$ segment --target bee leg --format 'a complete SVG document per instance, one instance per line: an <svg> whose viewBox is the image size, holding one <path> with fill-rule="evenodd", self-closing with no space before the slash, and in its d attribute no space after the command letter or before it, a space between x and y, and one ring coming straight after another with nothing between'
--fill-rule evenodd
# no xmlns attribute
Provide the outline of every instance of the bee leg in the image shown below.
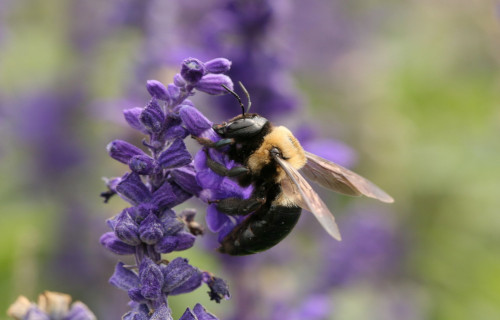
<svg viewBox="0 0 500 320"><path fill-rule="evenodd" d="M209 148L220 149L228 145L230 145L234 143L234 139L230 138L226 139L222 139L216 142L213 142L212 140L205 138L193 136L191 136L192 138L196 140L202 145Z"/></svg>
<svg viewBox="0 0 500 320"><path fill-rule="evenodd" d="M267 200L264 198L260 198L256 197L247 199L243 199L234 197L229 197L231 198L227 198L220 200L216 201L216 206L218 210L226 214L231 215L246 215L255 211L261 207Z"/></svg>
<svg viewBox="0 0 500 320"><path fill-rule="evenodd" d="M206 165L213 171L219 175L223 176L232 177L238 177L248 173L251 171L246 167L240 166L234 167L230 169L227 168L222 164L216 161L211 158L208 152L206 152L207 156Z"/></svg>

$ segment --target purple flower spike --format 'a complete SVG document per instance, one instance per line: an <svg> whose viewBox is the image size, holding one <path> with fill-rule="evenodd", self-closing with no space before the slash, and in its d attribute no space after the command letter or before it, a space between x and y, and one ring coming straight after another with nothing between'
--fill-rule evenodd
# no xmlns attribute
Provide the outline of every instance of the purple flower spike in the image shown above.
<svg viewBox="0 0 500 320"><path fill-rule="evenodd" d="M109 250L114 253L120 255L125 255L134 254L136 251L135 246L128 245L117 238L114 232L107 232L101 236L100 241L101 245L102 245Z"/></svg>
<svg viewBox="0 0 500 320"><path fill-rule="evenodd" d="M122 241L132 246L139 245L141 242L139 238L139 227L131 217L126 209L117 217L115 226L114 231L117 237Z"/></svg>
<svg viewBox="0 0 500 320"><path fill-rule="evenodd" d="M161 294L162 284L163 286L164 277L162 272L159 266L148 257L144 257L139 267L139 276L141 287L141 292L143 296L147 299L151 300L155 300L159 298Z"/></svg>
<svg viewBox="0 0 500 320"><path fill-rule="evenodd" d="M185 106L180 109L179 113L181 118L189 133L195 136L198 136L206 130L211 128L213 123L210 121L202 114L195 108L190 106Z"/></svg>
<svg viewBox="0 0 500 320"><path fill-rule="evenodd" d="M156 80L148 80L147 83L146 87L151 96L157 99L164 101L168 101L170 97L167 88L160 82Z"/></svg>
<svg viewBox="0 0 500 320"><path fill-rule="evenodd" d="M223 58L217 58L204 63L206 67L206 68L209 73L219 74L228 72L231 67L232 62L227 59Z"/></svg>
<svg viewBox="0 0 500 320"><path fill-rule="evenodd" d="M109 280L110 283L116 287L124 290L128 290L139 287L140 284L138 276L134 272L129 269L125 268L123 262L120 262L116 265L114 273Z"/></svg>
<svg viewBox="0 0 500 320"><path fill-rule="evenodd" d="M140 238L143 242L147 244L152 245L158 242L163 236L163 229L161 224L157 217L152 213L147 216L145 220L141 222L141 225L139 229L140 234Z"/></svg>
<svg viewBox="0 0 500 320"><path fill-rule="evenodd" d="M164 85L157 80L148 80L146 87L152 98L146 107L124 110L125 120L134 128L147 135L142 144L148 148L149 154L126 142L117 140L109 144L108 151L113 158L128 165L131 171L119 178L105 180L109 190L101 194L107 202L115 193L133 205L106 222L112 231L104 234L99 241L103 246L114 253L122 255L133 254L137 265L129 270L120 262L109 282L126 292L131 300L129 304L132 310L121 318L127 320L168 320L172 318L167 302L168 296L191 292L206 282L204 273L189 264L186 259L163 260L162 254L189 249L193 246L197 235L203 234L203 227L194 220L195 210L188 210L178 214L172 209L194 196L206 199L212 199L219 195L216 184L213 189L203 189L198 183L198 171L211 171L198 157L196 168L184 142L185 138L191 134L216 141L221 139L212 128L212 123L196 109L194 103L187 98L195 94L197 89L213 94L225 93L220 87L223 83L232 88L233 84L229 78L221 74L229 70L231 61L221 58L208 61L208 67L198 59L191 58L184 60L180 73L175 76L173 84ZM204 311L203 307L197 306L195 311L188 310L181 319L217 319ZM228 296L219 282L211 278L211 296L218 300ZM212 156L214 160L226 163L225 158L216 151ZM74 315L84 314L77 310ZM220 176L219 182L225 182ZM226 221L225 227L232 221Z"/></svg>
<svg viewBox="0 0 500 320"><path fill-rule="evenodd" d="M227 93L227 90L221 85L224 85L233 91L233 83L231 79L227 76L222 74L206 74L196 85L196 89L203 92L207 93L211 95L222 95Z"/></svg>
<svg viewBox="0 0 500 320"><path fill-rule="evenodd" d="M165 115L161 107L155 98L153 98L143 111L140 116L140 122L149 130L154 133L158 133L163 129L163 125L165 120Z"/></svg>
<svg viewBox="0 0 500 320"><path fill-rule="evenodd" d="M132 171L138 174L143 175L148 175L154 173L156 168L157 168L156 162L150 156L144 155L139 155L132 157L129 162L129 166Z"/></svg>
<svg viewBox="0 0 500 320"><path fill-rule="evenodd" d="M189 83L196 83L205 75L206 71L206 69L204 65L200 60L194 58L190 58L183 61L181 69L181 76Z"/></svg>
<svg viewBox="0 0 500 320"><path fill-rule="evenodd" d="M133 156L140 155L146 155L142 150L131 144L125 141L119 140L115 140L110 143L106 147L109 155L114 159L120 162L127 164Z"/></svg>
<svg viewBox="0 0 500 320"><path fill-rule="evenodd" d="M144 184L141 180L138 174L132 172L125 175L118 185L116 187L116 191L126 200L134 204L138 204L142 202L148 202L151 198L151 194L148 188Z"/></svg>
<svg viewBox="0 0 500 320"><path fill-rule="evenodd" d="M179 139L176 139L169 148L163 151L160 155L158 160L161 167L165 169L172 168L181 167L190 164L192 160L191 154L187 150L183 140Z"/></svg>
<svg viewBox="0 0 500 320"><path fill-rule="evenodd" d="M194 312L196 315L198 320L217 320L217 317L207 312L205 308L200 304L198 304L200 303L196 304L194 308Z"/></svg>

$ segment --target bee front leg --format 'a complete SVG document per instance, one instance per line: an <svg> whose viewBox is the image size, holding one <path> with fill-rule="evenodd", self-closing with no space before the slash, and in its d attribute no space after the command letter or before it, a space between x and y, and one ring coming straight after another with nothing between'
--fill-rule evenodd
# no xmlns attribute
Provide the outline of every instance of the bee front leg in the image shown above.
<svg viewBox="0 0 500 320"><path fill-rule="evenodd" d="M259 209L267 200L264 198L255 197L247 199L243 199L234 197L229 197L231 198L226 198L221 200L211 201L211 203L215 203L218 210L226 214L231 215L246 215L255 211Z"/></svg>
<svg viewBox="0 0 500 320"><path fill-rule="evenodd" d="M233 138L222 139L218 141L215 142L209 139L200 137L192 136L190 136L194 139L199 143L204 146L209 148L220 149L235 142Z"/></svg>
<svg viewBox="0 0 500 320"><path fill-rule="evenodd" d="M209 168L216 173L221 176L234 177L239 177L248 174L250 171L247 167L241 166L234 167L230 169L227 168L222 164L216 161L211 158L209 153L207 149L206 152L207 158L206 163Z"/></svg>

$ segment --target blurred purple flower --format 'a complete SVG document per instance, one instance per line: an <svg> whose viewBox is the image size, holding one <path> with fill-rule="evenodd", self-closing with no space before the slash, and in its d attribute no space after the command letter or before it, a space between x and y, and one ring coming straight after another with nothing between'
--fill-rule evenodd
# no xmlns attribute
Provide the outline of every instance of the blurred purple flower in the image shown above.
<svg viewBox="0 0 500 320"><path fill-rule="evenodd" d="M396 268L401 258L401 242L389 216L374 210L357 210L353 213L349 213L345 220L338 222L342 225L343 237L342 243L324 243L323 266L321 281L318 282L319 291L336 286L341 286L353 282L389 274Z"/></svg>
<svg viewBox="0 0 500 320"><path fill-rule="evenodd" d="M55 320L63 319L72 320L95 320L96 318L94 314L90 311L86 305L78 301L71 303L72 298L69 295L56 292L45 291L44 293L39 296L38 303L31 303L25 296L20 296L9 308L6 314L15 319L26 319Z"/></svg>

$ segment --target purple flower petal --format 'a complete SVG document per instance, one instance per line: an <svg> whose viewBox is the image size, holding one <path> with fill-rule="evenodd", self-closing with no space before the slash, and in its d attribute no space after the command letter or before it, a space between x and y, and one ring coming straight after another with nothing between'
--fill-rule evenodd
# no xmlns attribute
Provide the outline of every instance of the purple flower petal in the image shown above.
<svg viewBox="0 0 500 320"><path fill-rule="evenodd" d="M230 219L228 216L218 211L215 204L210 204L207 209L206 220L207 226L211 232L219 232L221 229Z"/></svg>
<svg viewBox="0 0 500 320"><path fill-rule="evenodd" d="M144 184L137 173L131 172L133 173L127 173L118 184L116 188L117 193L123 198L133 204L136 205L143 202L148 202L151 198L151 194L148 188Z"/></svg>
<svg viewBox="0 0 500 320"><path fill-rule="evenodd" d="M169 94L166 87L160 82L156 80L148 80L147 83L146 87L151 96L157 99L165 101L169 101Z"/></svg>
<svg viewBox="0 0 500 320"><path fill-rule="evenodd" d="M153 196L152 203L162 210L167 208L171 208L175 206L175 205L178 201L177 196L174 191L172 186L169 182L165 182L164 184L153 193Z"/></svg>
<svg viewBox="0 0 500 320"><path fill-rule="evenodd" d="M148 175L153 173L157 167L156 162L150 156L144 155L136 155L130 159L129 164L130 169L134 172L141 175Z"/></svg>
<svg viewBox="0 0 500 320"><path fill-rule="evenodd" d="M199 60L194 58L191 58L184 60L181 67L181 73L180 73L184 80L185 80L189 83L196 83L205 75L206 71L204 64Z"/></svg>
<svg viewBox="0 0 500 320"><path fill-rule="evenodd" d="M158 242L163 236L163 228L158 218L155 214L151 213L146 218L146 219L142 221L139 228L140 238L143 242L147 244L152 245Z"/></svg>
<svg viewBox="0 0 500 320"><path fill-rule="evenodd" d="M194 308L194 312L199 320L219 320L215 316L207 312L205 308L200 304L196 304Z"/></svg>
<svg viewBox="0 0 500 320"><path fill-rule="evenodd" d="M120 289L124 290L128 290L139 287L140 283L139 284L139 279L136 273L129 269L124 268L124 262L119 262L116 266L113 274L109 280L109 283Z"/></svg>
<svg viewBox="0 0 500 320"><path fill-rule="evenodd" d="M174 85L175 85L180 88L184 87L186 85L186 81L182 77L180 74L176 74L174 77Z"/></svg>
<svg viewBox="0 0 500 320"><path fill-rule="evenodd" d="M180 257L171 261L166 267L162 268L163 275L165 280L164 283L163 291L167 293L171 292L175 289L179 287L189 280L196 274L201 272L189 264L187 259L181 258Z"/></svg>
<svg viewBox="0 0 500 320"><path fill-rule="evenodd" d="M188 308L186 310L179 320L198 320L198 319L192 311Z"/></svg>
<svg viewBox="0 0 500 320"><path fill-rule="evenodd" d="M181 294L188 293L193 291L202 285L203 281L203 274L202 272L198 270L198 272L196 272L186 281L181 285L176 288L170 292L170 295L176 295Z"/></svg>
<svg viewBox="0 0 500 320"><path fill-rule="evenodd" d="M230 220L222 226L222 227L218 232L218 242L221 243L226 236L235 228L238 223L239 222L235 219L236 220Z"/></svg>
<svg viewBox="0 0 500 320"><path fill-rule="evenodd" d="M208 169L202 171L198 171L196 175L196 179L198 184L205 189L216 189L218 185L220 185L225 177L223 177L215 173L212 170Z"/></svg>
<svg viewBox="0 0 500 320"><path fill-rule="evenodd" d="M150 320L173 320L171 313L171 310L164 304L163 304L158 308L157 308L151 317Z"/></svg>
<svg viewBox="0 0 500 320"><path fill-rule="evenodd" d="M179 86L178 86L174 84L169 84L167 89L168 91L168 93L173 101L177 101L179 99L181 91L180 90Z"/></svg>
<svg viewBox="0 0 500 320"><path fill-rule="evenodd" d="M163 285L164 277L162 272L159 266L148 257L144 257L139 267L139 276L141 287L141 294L147 299L151 300L155 300L159 298L161 294L161 290Z"/></svg>
<svg viewBox="0 0 500 320"><path fill-rule="evenodd" d="M172 184L172 189L174 193L176 196L175 202L172 205L172 207L174 207L184 202L192 197L192 194L188 192L187 192L174 182L172 181L171 186Z"/></svg>
<svg viewBox="0 0 500 320"><path fill-rule="evenodd" d="M207 93L211 95L222 95L228 93L226 89L221 85L224 85L233 91L233 83L231 79L227 76L222 74L208 74L202 77L200 81L195 86L197 90Z"/></svg>
<svg viewBox="0 0 500 320"><path fill-rule="evenodd" d="M155 98L152 98L150 102L142 112L139 119L142 124L149 130L154 133L160 132L163 128L165 120L165 115L161 107Z"/></svg>
<svg viewBox="0 0 500 320"><path fill-rule="evenodd" d="M170 175L175 182L184 190L196 196L198 196L202 189L199 185L196 178L196 173L193 166L185 166L180 168L172 170L170 173Z"/></svg>
<svg viewBox="0 0 500 320"><path fill-rule="evenodd" d="M231 67L231 63L232 64L230 60L223 58L218 58L205 62L205 64L206 68L209 73L215 73L215 74L228 72Z"/></svg>
<svg viewBox="0 0 500 320"><path fill-rule="evenodd" d="M158 161L161 167L165 169L172 168L181 167L191 163L192 159L191 155L187 150L183 140L177 138L170 146L170 147L162 152L159 157Z"/></svg>
<svg viewBox="0 0 500 320"><path fill-rule="evenodd" d="M131 158L138 155L142 155L147 156L142 150L131 144L125 141L119 140L115 140L110 143L106 147L109 155L114 159L123 163L128 164Z"/></svg>
<svg viewBox="0 0 500 320"><path fill-rule="evenodd" d="M69 312L64 316L64 320L94 320L97 318L96 317L90 310L86 305L79 301L73 303L71 308Z"/></svg>
<svg viewBox="0 0 500 320"><path fill-rule="evenodd" d="M177 238L177 245L175 249L175 251L182 251L191 248L194 244L196 237L190 233L186 232L180 232L174 236Z"/></svg>
<svg viewBox="0 0 500 320"><path fill-rule="evenodd" d="M168 210L161 214L159 218L161 224L163 228L165 237L166 236L171 236L176 234L183 229L185 225L183 221L182 221L176 217L172 210ZM173 212L173 216L172 216L169 212Z"/></svg>
<svg viewBox="0 0 500 320"><path fill-rule="evenodd" d="M131 311L127 313L122 317L122 320L148 320L149 318L148 314L143 312L137 311Z"/></svg>
<svg viewBox="0 0 500 320"><path fill-rule="evenodd" d="M104 234L103 234L100 239L100 243L106 248L112 252L119 255L123 255L134 254L136 251L135 246L128 245L117 238L114 232L108 232Z"/></svg>
<svg viewBox="0 0 500 320"><path fill-rule="evenodd" d="M36 306L33 306L29 308L26 314L22 319L31 320L51 320L51 319L46 313L41 310Z"/></svg>
<svg viewBox="0 0 500 320"><path fill-rule="evenodd" d="M182 125L182 121L178 118L174 118L169 115L168 119L167 117L166 129L164 133L164 137L166 140L183 139L189 135L189 133Z"/></svg>
<svg viewBox="0 0 500 320"><path fill-rule="evenodd" d="M229 289L227 284L222 278L214 277L210 277L207 282L206 282L210 289L209 296L211 300L215 300L217 304L218 302L219 304L222 299L228 300L230 297Z"/></svg>
<svg viewBox="0 0 500 320"><path fill-rule="evenodd" d="M173 252L177 246L178 242L177 236L173 235L167 235L169 236L165 236L156 243L154 248L156 252L165 254L168 253Z"/></svg>
<svg viewBox="0 0 500 320"><path fill-rule="evenodd" d="M138 245L142 242L139 238L139 227L131 217L127 209L122 211L115 219L114 231L116 235L119 239L127 244L134 246Z"/></svg>
<svg viewBox="0 0 500 320"><path fill-rule="evenodd" d="M204 115L195 108L194 107L185 105L179 111L180 117L190 134L195 135L193 136L198 136L206 130L211 128L213 123L207 119Z"/></svg>
<svg viewBox="0 0 500 320"><path fill-rule="evenodd" d="M124 116L127 123L133 128L143 133L147 134L147 130L146 129L140 121L139 119L141 114L143 110L143 108L137 107L135 108L127 109L123 111Z"/></svg>
<svg viewBox="0 0 500 320"><path fill-rule="evenodd" d="M141 291L142 290L138 287L130 289L126 292L128 293L130 299L138 303L143 303L147 302L147 299L142 295Z"/></svg>

